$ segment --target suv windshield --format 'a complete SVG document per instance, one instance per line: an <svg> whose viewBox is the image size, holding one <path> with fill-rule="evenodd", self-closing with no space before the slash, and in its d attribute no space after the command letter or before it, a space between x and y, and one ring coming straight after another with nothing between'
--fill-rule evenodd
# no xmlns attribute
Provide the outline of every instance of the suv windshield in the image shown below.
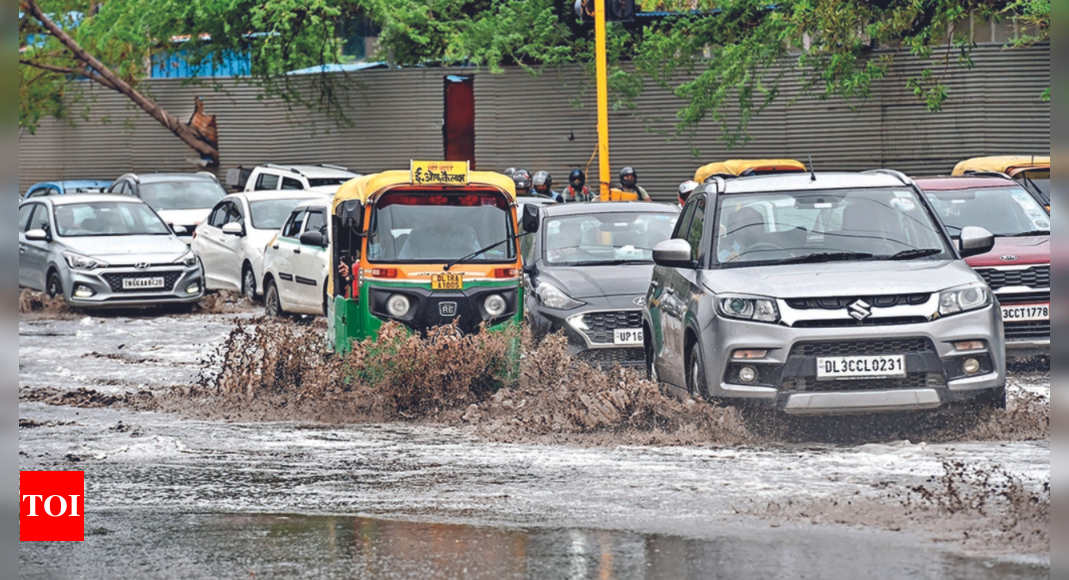
<svg viewBox="0 0 1069 580"><path fill-rule="evenodd" d="M400 263L446 263L462 258L508 238L513 233L513 223L508 202L503 195L492 193L449 193L416 191L401 193L387 193L376 203L369 230L369 260L377 262ZM505 243L472 259L468 263L513 262L516 257L515 243Z"/></svg>
<svg viewBox="0 0 1069 580"><path fill-rule="evenodd" d="M952 236L958 236L963 228L972 226L985 228L999 237L1010 237L1023 234L1050 233L1050 217L1036 199L1023 188L1009 187L926 192L937 213L947 226Z"/></svg>
<svg viewBox="0 0 1069 580"><path fill-rule="evenodd" d="M913 189L866 189L817 192L729 195L719 197L719 220L713 259L726 267L852 260L948 258L952 255L940 230Z"/></svg>
<svg viewBox="0 0 1069 580"><path fill-rule="evenodd" d="M139 203L103 202L93 203L61 205L54 208L55 220L59 236L66 237L118 236L147 235L169 235L172 231L148 207Z"/></svg>
<svg viewBox="0 0 1069 580"><path fill-rule="evenodd" d="M218 184L211 181L178 181L174 182L148 183L140 185L140 197L156 211L209 209L226 196L225 190Z"/></svg>
<svg viewBox="0 0 1069 580"><path fill-rule="evenodd" d="M547 220L544 231L545 260L548 264L558 266L608 265L633 262L652 263L652 248L669 238L678 218L675 214L628 212L557 217Z"/></svg>
<svg viewBox="0 0 1069 580"><path fill-rule="evenodd" d="M283 226L293 209L308 199L273 199L260 201L250 202L252 228L263 230L278 230Z"/></svg>

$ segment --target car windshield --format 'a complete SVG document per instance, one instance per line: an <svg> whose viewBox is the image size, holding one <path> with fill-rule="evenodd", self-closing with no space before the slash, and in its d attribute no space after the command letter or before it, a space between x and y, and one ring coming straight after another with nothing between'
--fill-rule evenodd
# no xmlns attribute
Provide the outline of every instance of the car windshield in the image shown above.
<svg viewBox="0 0 1069 580"><path fill-rule="evenodd" d="M991 188L926 192L940 218L947 226L952 236L958 237L963 227L982 227L1000 237L1009 237L1023 234L1050 233L1050 216L1034 197L1021 187Z"/></svg>
<svg viewBox="0 0 1069 580"><path fill-rule="evenodd" d="M348 182L351 178L308 178L309 188L340 186Z"/></svg>
<svg viewBox="0 0 1069 580"><path fill-rule="evenodd" d="M169 235L172 231L146 206L139 203L115 202L100 202L98 203L68 204L55 207L54 216L59 236L66 237L122 236L145 235Z"/></svg>
<svg viewBox="0 0 1069 580"><path fill-rule="evenodd" d="M209 181L177 181L173 182L148 183L140 185L140 197L156 211L209 209L226 196L224 189L217 183Z"/></svg>
<svg viewBox="0 0 1069 580"><path fill-rule="evenodd" d="M612 265L622 263L652 263L652 250L659 243L669 239L678 217L674 214L660 213L645 213L637 212L596 213L547 219L543 232L546 264L558 266Z"/></svg>
<svg viewBox="0 0 1069 580"><path fill-rule="evenodd" d="M399 263L446 263L463 258L480 250L508 239L514 230L509 203L502 194L485 192L460 194L435 192L411 191L402 193L387 193L376 203L369 229L369 260L376 262ZM516 258L515 243L505 243L470 260L471 263L513 262Z"/></svg>
<svg viewBox="0 0 1069 580"><path fill-rule="evenodd" d="M252 228L262 230L277 230L281 228L293 210L301 203L308 199L273 199L260 201L250 202Z"/></svg>
<svg viewBox="0 0 1069 580"><path fill-rule="evenodd" d="M725 267L860 260L940 258L946 259L952 256L944 237L928 211L912 189L882 189L875 189L720 196L714 260Z"/></svg>

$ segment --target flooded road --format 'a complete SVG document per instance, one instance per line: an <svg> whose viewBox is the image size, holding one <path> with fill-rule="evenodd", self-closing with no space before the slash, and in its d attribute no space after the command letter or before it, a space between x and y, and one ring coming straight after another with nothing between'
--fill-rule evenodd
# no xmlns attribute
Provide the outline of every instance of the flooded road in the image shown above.
<svg viewBox="0 0 1069 580"><path fill-rule="evenodd" d="M941 486L949 464L1011 479L1026 491L1050 487L1050 441L963 441L930 445L920 441L891 441L867 445L780 444L740 447L659 447L618 445L578 447L487 442L464 428L422 424L331 425L299 422L249 423L195 420L183 416L110 407L81 408L24 401L20 403L19 469L86 471L87 542L75 545L20 544L20 571L24 577L235 577L484 578L1049 578L1049 550L1031 529L1014 531L1015 542L1005 541L1006 514L996 505L985 513L943 514L924 509L911 489ZM196 382L204 356L230 331L232 316L199 315L153 318L20 319L19 389L88 388L104 393L157 392ZM1014 387L1049 397L1049 372L1023 372L1014 377ZM969 494L984 495L966 479L953 482Z"/></svg>

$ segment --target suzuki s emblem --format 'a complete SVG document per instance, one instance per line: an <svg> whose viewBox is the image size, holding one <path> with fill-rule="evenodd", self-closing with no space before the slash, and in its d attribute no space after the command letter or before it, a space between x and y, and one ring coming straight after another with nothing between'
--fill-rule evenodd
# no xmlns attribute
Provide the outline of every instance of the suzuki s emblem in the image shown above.
<svg viewBox="0 0 1069 580"><path fill-rule="evenodd" d="M443 302L438 305L441 317L452 317L456 316L457 312L457 303L453 302Z"/></svg>
<svg viewBox="0 0 1069 580"><path fill-rule="evenodd" d="M863 321L872 316L871 304L859 299L848 307L850 316L851 316L859 321Z"/></svg>
<svg viewBox="0 0 1069 580"><path fill-rule="evenodd" d="M636 306L643 307L646 305L646 298L644 297L639 297L633 300L633 302Z"/></svg>
<svg viewBox="0 0 1069 580"><path fill-rule="evenodd" d="M1020 257L1013 255L1005 255L1000 257L1001 260L1007 262L1011 262L1018 261Z"/></svg>
<svg viewBox="0 0 1069 580"><path fill-rule="evenodd" d="M143 262L142 263L138 263L134 265L135 269L140 270L146 270L150 268L151 264Z"/></svg>

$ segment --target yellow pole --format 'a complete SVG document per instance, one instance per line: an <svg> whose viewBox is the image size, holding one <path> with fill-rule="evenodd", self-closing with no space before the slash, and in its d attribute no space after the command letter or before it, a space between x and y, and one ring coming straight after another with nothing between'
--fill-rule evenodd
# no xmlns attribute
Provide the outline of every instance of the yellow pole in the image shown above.
<svg viewBox="0 0 1069 580"><path fill-rule="evenodd" d="M598 122L599 156L600 194L602 201L611 201L611 170L609 152L608 90L607 79L607 51L605 2L595 0L596 57L597 79L597 110Z"/></svg>

